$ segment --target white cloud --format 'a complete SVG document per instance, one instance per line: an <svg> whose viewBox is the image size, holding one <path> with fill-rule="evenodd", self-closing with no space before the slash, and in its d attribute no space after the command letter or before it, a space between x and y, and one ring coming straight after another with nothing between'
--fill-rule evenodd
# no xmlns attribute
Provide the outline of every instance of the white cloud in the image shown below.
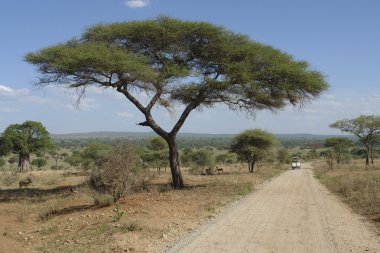
<svg viewBox="0 0 380 253"><path fill-rule="evenodd" d="M128 7L133 8L139 8L146 7L148 4L149 6L150 0L128 0L125 3Z"/></svg>
<svg viewBox="0 0 380 253"><path fill-rule="evenodd" d="M0 83L0 94L5 95L9 95L13 94L13 89L11 89L11 88L4 85L1 85Z"/></svg>
<svg viewBox="0 0 380 253"><path fill-rule="evenodd" d="M130 113L126 112L121 112L117 113L117 115L124 118L128 118L129 119L134 117L134 115Z"/></svg>
<svg viewBox="0 0 380 253"><path fill-rule="evenodd" d="M21 89L12 89L11 87L0 84L0 96L7 97L12 97L21 96L29 94L29 90L25 88Z"/></svg>

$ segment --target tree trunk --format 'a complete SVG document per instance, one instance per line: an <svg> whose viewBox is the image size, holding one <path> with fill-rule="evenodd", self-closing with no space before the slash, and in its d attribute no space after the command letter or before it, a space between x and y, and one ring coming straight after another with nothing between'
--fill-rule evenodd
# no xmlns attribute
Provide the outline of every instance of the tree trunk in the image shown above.
<svg viewBox="0 0 380 253"><path fill-rule="evenodd" d="M176 189L180 189L184 188L183 180L182 177L179 165L178 148L176 142L176 136L170 135L169 134L169 138L166 140L168 144L169 150L169 156L171 172L172 176L173 188Z"/></svg>
<svg viewBox="0 0 380 253"><path fill-rule="evenodd" d="M370 165L369 164L370 149L371 148L367 147L366 160L366 166Z"/></svg>
<svg viewBox="0 0 380 253"><path fill-rule="evenodd" d="M17 172L25 172L30 170L30 155L28 154L20 154L19 157L19 161L18 165Z"/></svg>
<svg viewBox="0 0 380 253"><path fill-rule="evenodd" d="M254 171L255 161L251 161L248 163L249 167L249 173L253 173Z"/></svg>

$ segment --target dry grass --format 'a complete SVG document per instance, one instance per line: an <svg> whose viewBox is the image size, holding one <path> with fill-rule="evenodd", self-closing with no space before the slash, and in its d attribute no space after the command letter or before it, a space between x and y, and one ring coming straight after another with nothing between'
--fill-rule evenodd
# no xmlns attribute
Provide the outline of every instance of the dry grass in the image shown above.
<svg viewBox="0 0 380 253"><path fill-rule="evenodd" d="M105 206L111 203L108 196L94 194L89 187L84 186L71 192L37 197L25 197L24 202L0 203L0 221L7 221L7 227L12 227L11 231L0 231L4 233L13 234L23 231L24 235L32 235L35 239L26 241L20 240L13 240L10 236L0 238L0 243L4 245L1 239L19 247L24 250L26 246L41 252L124 252L157 252L172 244L175 239L191 231L201 224L216 216L225 206L251 192L262 182L284 171L284 166L260 164L253 173L249 173L246 164L237 164L228 167L220 166L224 168L224 174L206 175L191 175L186 167L182 169L186 187L182 190L172 190L170 183L171 174L162 172L159 176L148 182L146 187L123 198L116 205L100 208L94 205L94 200ZM47 179L40 178L41 186L55 177L44 171L34 175L38 177L47 177ZM13 224L3 211L20 209ZM66 179L75 181L76 177L66 177ZM61 186L62 182L59 180L55 183ZM26 230L19 230L22 225Z"/></svg>
<svg viewBox="0 0 380 253"><path fill-rule="evenodd" d="M363 161L353 161L352 163L335 166L334 170L329 170L327 166L323 163L317 163L315 171L315 175L322 183L326 185L329 190L341 197L343 201L353 208L357 212L368 217L375 222L380 232L380 164L375 164L375 166L370 166L366 168L363 164Z"/></svg>

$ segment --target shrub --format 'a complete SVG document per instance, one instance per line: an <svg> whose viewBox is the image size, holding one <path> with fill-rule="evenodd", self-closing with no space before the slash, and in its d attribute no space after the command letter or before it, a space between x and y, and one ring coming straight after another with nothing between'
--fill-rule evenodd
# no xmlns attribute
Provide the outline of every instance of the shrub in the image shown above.
<svg viewBox="0 0 380 253"><path fill-rule="evenodd" d="M109 154L105 162L101 165L99 169L95 170L91 175L90 180L90 186L95 190L101 193L111 195L115 202L122 197L130 190L139 184L140 181L138 176L139 172L137 166L139 159L135 151L131 146L125 145L116 145L113 149Z"/></svg>
<svg viewBox="0 0 380 253"><path fill-rule="evenodd" d="M120 230L125 233L130 232L136 231L140 231L142 230L142 226L136 221L130 221L126 223L121 225Z"/></svg>
<svg viewBox="0 0 380 253"><path fill-rule="evenodd" d="M110 206L114 203L114 197L108 194L95 193L93 196L95 204L101 207L105 207Z"/></svg>
<svg viewBox="0 0 380 253"><path fill-rule="evenodd" d="M45 159L41 158L37 158L35 159L30 163L35 166L39 169L40 169L45 166L47 165L47 161Z"/></svg>

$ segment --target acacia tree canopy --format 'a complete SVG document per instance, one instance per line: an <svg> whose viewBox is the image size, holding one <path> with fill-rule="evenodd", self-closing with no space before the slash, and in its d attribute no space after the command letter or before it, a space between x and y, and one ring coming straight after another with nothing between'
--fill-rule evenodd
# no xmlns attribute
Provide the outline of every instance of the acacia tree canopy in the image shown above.
<svg viewBox="0 0 380 253"><path fill-rule="evenodd" d="M88 86L95 86L114 89L122 94L142 112L146 119L138 125L150 127L168 143L174 188L183 188L183 183L178 162L178 150L176 142L176 135L192 110L207 107L211 107L217 104L224 104L233 110L243 110L251 113L265 109L274 110L282 108L289 103L295 105L315 97L328 88L323 76L317 71L310 70L307 63L303 61L296 61L292 57L273 48L253 41L246 36L234 33L208 23L183 21L165 17L161 17L152 20L96 25L87 29L81 38L56 45L26 55L25 60L37 66L42 75L38 81L39 85L53 84L78 89L83 93ZM151 112L153 107L160 106L175 111L181 103L184 110L178 114L179 118L170 131L166 131L157 124ZM142 92L149 97L148 101L140 101L136 95Z"/></svg>
<svg viewBox="0 0 380 253"><path fill-rule="evenodd" d="M368 115L362 115L354 119L347 119L339 120L334 123L330 125L330 127L339 129L343 132L347 132L352 134L359 138L360 142L366 147L366 165L369 165L370 158L373 165L373 148L377 141L378 137L380 134L380 116Z"/></svg>
<svg viewBox="0 0 380 253"><path fill-rule="evenodd" d="M325 147L330 147L335 151L337 163L340 163L340 160L342 153L347 152L349 148L353 146L353 143L351 139L341 137L335 137L331 138L325 139Z"/></svg>

